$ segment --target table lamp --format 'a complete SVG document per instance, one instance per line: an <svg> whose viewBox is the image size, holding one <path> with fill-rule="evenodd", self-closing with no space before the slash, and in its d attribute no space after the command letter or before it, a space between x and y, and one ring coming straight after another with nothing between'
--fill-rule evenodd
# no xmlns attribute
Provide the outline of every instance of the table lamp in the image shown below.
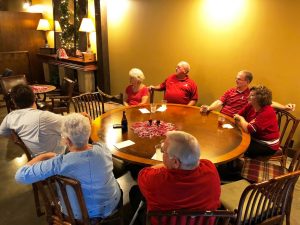
<svg viewBox="0 0 300 225"><path fill-rule="evenodd" d="M36 30L39 30L47 32L47 31L51 30L50 27L50 25L47 19L40 19ZM47 39L47 35L46 33L45 42L45 48L48 48L49 47Z"/></svg>
<svg viewBox="0 0 300 225"><path fill-rule="evenodd" d="M95 31L95 28L93 22L90 18L83 18L79 29L80 32L86 32L87 34L87 51L85 52L92 53L91 48L90 42L89 33Z"/></svg>

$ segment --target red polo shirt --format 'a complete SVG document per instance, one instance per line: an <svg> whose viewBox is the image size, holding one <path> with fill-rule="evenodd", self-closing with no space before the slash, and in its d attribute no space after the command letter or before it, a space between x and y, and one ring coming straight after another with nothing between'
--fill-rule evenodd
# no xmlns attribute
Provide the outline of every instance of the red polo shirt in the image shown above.
<svg viewBox="0 0 300 225"><path fill-rule="evenodd" d="M156 168L148 167L141 170L138 177L138 184L143 195L146 198L148 210L165 210L188 209L211 210L216 210L220 204L220 179L217 171L214 165L211 161L202 158L198 167L193 170L179 170L173 169L171 170L164 167L160 168Z"/></svg>
<svg viewBox="0 0 300 225"><path fill-rule="evenodd" d="M276 150L280 149L279 148L279 138L280 136L279 131L276 114L273 108L269 105L265 106L262 108L257 112L256 113L253 107L249 102L238 114L244 117L247 122L249 123L247 127L248 130L251 135L252 139L253 138L260 143L268 145L271 149Z"/></svg>
<svg viewBox="0 0 300 225"><path fill-rule="evenodd" d="M160 85L160 89L165 90L164 100L165 99L166 99L168 103L183 104L187 104L192 100L198 101L198 94L197 87L196 83L187 76L186 77L182 79L178 79L175 74L174 74L170 76L161 84Z"/></svg>
<svg viewBox="0 0 300 225"><path fill-rule="evenodd" d="M239 92L236 87L235 87L228 90L221 96L219 100L223 102L223 108L221 109L221 113L225 114L231 117L233 117L233 115L238 113L248 102L248 97L250 93L250 89L248 88L242 92Z"/></svg>

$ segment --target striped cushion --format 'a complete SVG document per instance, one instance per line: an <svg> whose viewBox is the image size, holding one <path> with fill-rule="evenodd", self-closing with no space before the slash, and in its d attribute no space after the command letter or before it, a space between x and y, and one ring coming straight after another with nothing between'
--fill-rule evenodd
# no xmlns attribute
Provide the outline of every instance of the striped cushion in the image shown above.
<svg viewBox="0 0 300 225"><path fill-rule="evenodd" d="M256 182L260 182L272 179L273 178L284 174L288 172L286 168L281 167L281 166L269 163L265 161L261 161L253 159L245 158L244 164L241 175L244 178L250 181Z"/></svg>

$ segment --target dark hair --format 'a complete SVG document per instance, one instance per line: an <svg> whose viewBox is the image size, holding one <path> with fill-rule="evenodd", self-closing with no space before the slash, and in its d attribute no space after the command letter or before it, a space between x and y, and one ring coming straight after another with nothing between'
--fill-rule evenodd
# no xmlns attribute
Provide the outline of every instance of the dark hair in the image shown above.
<svg viewBox="0 0 300 225"><path fill-rule="evenodd" d="M18 109L28 108L32 106L35 100L35 96L31 87L27 85L22 84L18 84L12 88L10 93L12 100Z"/></svg>
<svg viewBox="0 0 300 225"><path fill-rule="evenodd" d="M245 78L250 84L253 79L253 76L251 72L244 70L242 71L245 76Z"/></svg>
<svg viewBox="0 0 300 225"><path fill-rule="evenodd" d="M261 85L257 85L259 86L255 86L250 89L251 91L255 91L256 100L259 105L260 106L262 107L267 105L271 105L272 103L272 91L266 87Z"/></svg>

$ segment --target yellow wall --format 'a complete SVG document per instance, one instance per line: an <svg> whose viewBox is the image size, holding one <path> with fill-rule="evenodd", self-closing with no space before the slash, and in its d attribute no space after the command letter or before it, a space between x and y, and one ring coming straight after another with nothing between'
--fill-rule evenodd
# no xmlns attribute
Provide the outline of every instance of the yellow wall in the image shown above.
<svg viewBox="0 0 300 225"><path fill-rule="evenodd" d="M173 73L178 60L187 60L192 66L190 75L198 84L200 104L209 103L218 98L228 88L234 86L236 73L240 70L247 69L253 72L254 76L253 84L264 84L273 90L273 99L282 103L294 102L298 105L295 114L300 117L299 73L300 57L300 1L264 0L242 0L238 1L230 0L118 0L111 0L108 4L108 27L111 81L111 87L113 94L123 91L128 82L128 72L130 68L135 67L141 68L145 73L147 85L160 83L168 74ZM226 7L238 7L232 2L239 2L237 13L231 12L232 8ZM217 16L221 17L219 21L207 12L213 13L217 9ZM231 20L227 20L223 13L230 11ZM296 133L297 145L299 146L300 127ZM210 8L209 2L219 2ZM112 2L119 2L114 6Z"/></svg>

